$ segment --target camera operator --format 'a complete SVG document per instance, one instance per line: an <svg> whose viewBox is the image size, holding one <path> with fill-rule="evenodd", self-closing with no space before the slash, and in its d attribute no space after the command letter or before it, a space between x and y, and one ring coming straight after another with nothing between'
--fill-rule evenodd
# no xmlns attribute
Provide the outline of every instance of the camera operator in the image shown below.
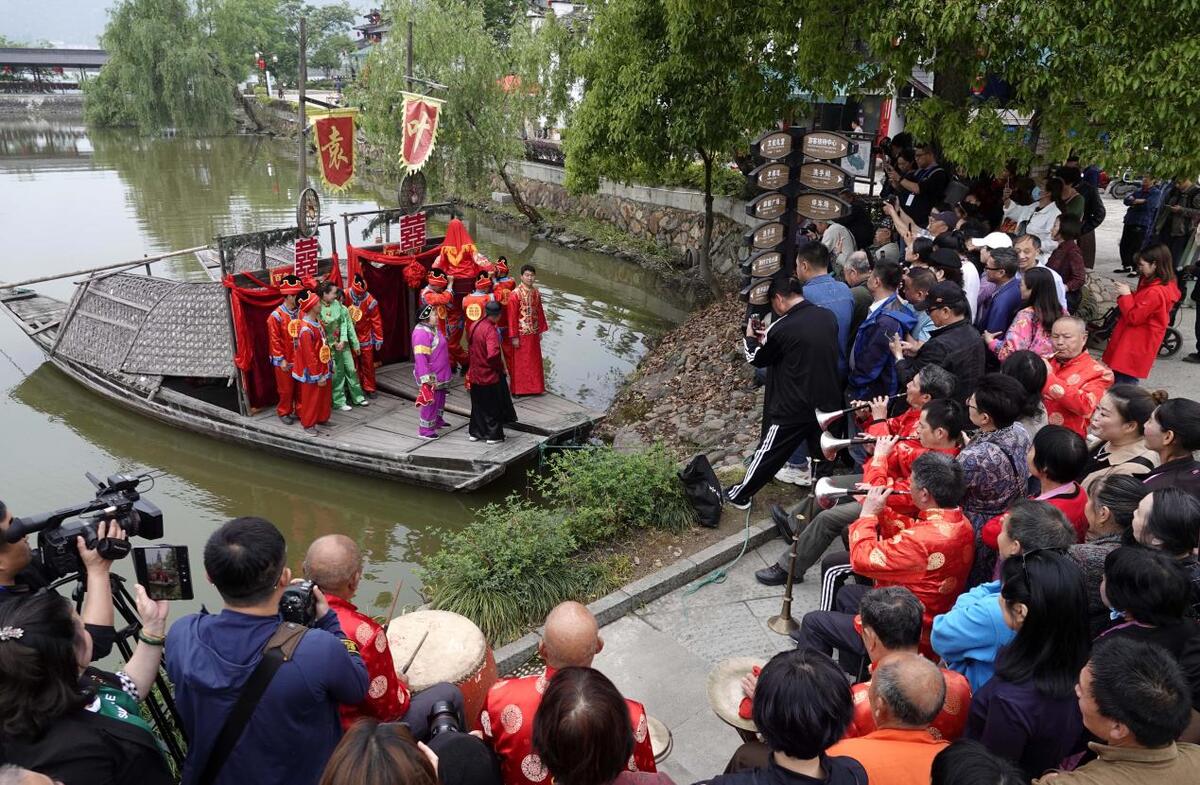
<svg viewBox="0 0 1200 785"><path fill-rule="evenodd" d="M181 780L184 785L315 785L341 736L339 704L359 705L367 695L368 677L355 643L347 638L319 588L292 586L284 537L271 522L249 516L228 521L209 538L203 554L206 574L223 598L226 608L214 616L205 611L179 619L167 633L166 666L190 745ZM311 628L281 620L281 600L287 594L288 617L297 609L304 611Z"/></svg>
<svg viewBox="0 0 1200 785"><path fill-rule="evenodd" d="M319 537L309 547L303 565L304 575L322 591L331 609L337 614L341 627L356 643L366 667L370 684L367 698L360 705L343 705L340 712L343 728L348 729L359 718L371 717L384 722L403 721L418 741L430 741L430 713L437 703L449 704L461 719L463 712L463 696L460 688L448 683L435 684L415 695L410 695L407 679L396 670L384 629L371 617L359 611L352 602L363 573L362 554L354 540L340 533Z"/></svg>
<svg viewBox="0 0 1200 785"><path fill-rule="evenodd" d="M86 589L81 613L81 617L92 640L93 660L99 660L109 655L115 642L114 613L110 579L112 562L102 557L98 548L88 549L82 537L76 543L86 576ZM32 553L26 538L10 544L5 536L13 517L4 502L0 500L0 602L19 600L47 586L47 582L32 563ZM115 521L100 522L97 531L98 539L124 540L126 535Z"/></svg>

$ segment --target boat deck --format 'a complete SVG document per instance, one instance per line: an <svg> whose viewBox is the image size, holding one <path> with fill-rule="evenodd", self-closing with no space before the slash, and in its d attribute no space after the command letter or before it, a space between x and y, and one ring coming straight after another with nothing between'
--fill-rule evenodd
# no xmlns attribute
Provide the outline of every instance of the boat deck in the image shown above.
<svg viewBox="0 0 1200 785"><path fill-rule="evenodd" d="M127 408L166 423L220 439L342 469L454 491L475 490L500 478L508 467L528 459L544 443L580 434L600 416L580 405L554 394L516 399L515 403L520 423L506 429L506 441L493 445L468 440L469 395L458 377L450 390L444 419L450 424L435 441L418 438L417 388L409 362L378 369L379 395L366 407L356 407L348 412L335 411L316 437L305 437L298 424L284 425L269 406L248 416L191 396L155 379L105 371L52 354L60 325L70 317L66 303L25 290L0 290L0 305L61 370L83 386Z"/></svg>

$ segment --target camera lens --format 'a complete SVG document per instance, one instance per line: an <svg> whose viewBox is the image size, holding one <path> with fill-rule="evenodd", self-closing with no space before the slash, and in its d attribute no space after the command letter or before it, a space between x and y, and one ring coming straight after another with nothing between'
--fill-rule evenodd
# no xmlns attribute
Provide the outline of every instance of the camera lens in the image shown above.
<svg viewBox="0 0 1200 785"><path fill-rule="evenodd" d="M462 732L458 714L451 702L447 701L437 701L432 706L429 716L429 734L431 739L443 732Z"/></svg>

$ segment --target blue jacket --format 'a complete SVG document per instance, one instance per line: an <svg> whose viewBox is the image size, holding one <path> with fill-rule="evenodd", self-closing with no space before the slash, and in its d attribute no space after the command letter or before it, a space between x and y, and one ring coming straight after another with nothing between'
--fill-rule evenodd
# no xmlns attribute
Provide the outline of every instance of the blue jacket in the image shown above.
<svg viewBox="0 0 1200 785"><path fill-rule="evenodd" d="M215 781L216 785L315 785L342 734L338 711L339 704L358 704L366 697L368 678L363 660L345 644L337 616L331 610L306 633L291 660L280 667L261 698L242 735ZM262 650L282 620L278 617L253 616L227 609L214 616L204 612L183 617L170 626L166 641L165 664L190 745L181 784L195 783L238 694L260 661Z"/></svg>
<svg viewBox="0 0 1200 785"><path fill-rule="evenodd" d="M853 399L868 400L881 395L891 395L897 391L899 383L895 368L895 360L889 346L890 337L898 334L903 337L911 334L917 323L917 314L894 294L869 313L860 326L854 340L849 363L848 391Z"/></svg>
<svg viewBox="0 0 1200 785"><path fill-rule="evenodd" d="M979 326L982 332L988 332L999 333L1002 337L1006 333L1022 303L1019 280L1015 278L998 288L992 297L985 318Z"/></svg>
<svg viewBox="0 0 1200 785"><path fill-rule="evenodd" d="M844 379L847 369L847 351L850 326L853 319L854 303L853 294L845 283L836 280L828 273L811 278L803 287L803 295L806 300L830 311L834 314L837 324L837 341L839 353L839 373Z"/></svg>
<svg viewBox="0 0 1200 785"><path fill-rule="evenodd" d="M993 677L998 651L1015 637L1015 633L1005 623L1000 605L1000 580L979 585L960 595L950 612L934 617L931 634L931 643L935 652L944 659L949 668L963 674L968 680L973 694Z"/></svg>

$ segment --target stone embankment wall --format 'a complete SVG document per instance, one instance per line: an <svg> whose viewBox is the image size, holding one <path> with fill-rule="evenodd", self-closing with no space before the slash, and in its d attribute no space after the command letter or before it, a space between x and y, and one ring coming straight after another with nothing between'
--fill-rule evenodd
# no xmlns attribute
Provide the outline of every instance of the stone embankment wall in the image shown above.
<svg viewBox="0 0 1200 785"><path fill-rule="evenodd" d="M0 117L69 118L77 119L83 116L83 93L56 93L54 94L0 94Z"/></svg>
<svg viewBox="0 0 1200 785"><path fill-rule="evenodd" d="M690 251L693 264L703 239L704 209L704 193L690 190L628 185L603 180L596 194L571 195L563 185L565 173L562 168L526 161L514 164L523 197L536 207L580 216L606 222L637 240L651 242L675 256L685 259ZM714 197L713 266L717 275L732 276L736 268L742 234L752 223L745 214L744 202L726 197Z"/></svg>

